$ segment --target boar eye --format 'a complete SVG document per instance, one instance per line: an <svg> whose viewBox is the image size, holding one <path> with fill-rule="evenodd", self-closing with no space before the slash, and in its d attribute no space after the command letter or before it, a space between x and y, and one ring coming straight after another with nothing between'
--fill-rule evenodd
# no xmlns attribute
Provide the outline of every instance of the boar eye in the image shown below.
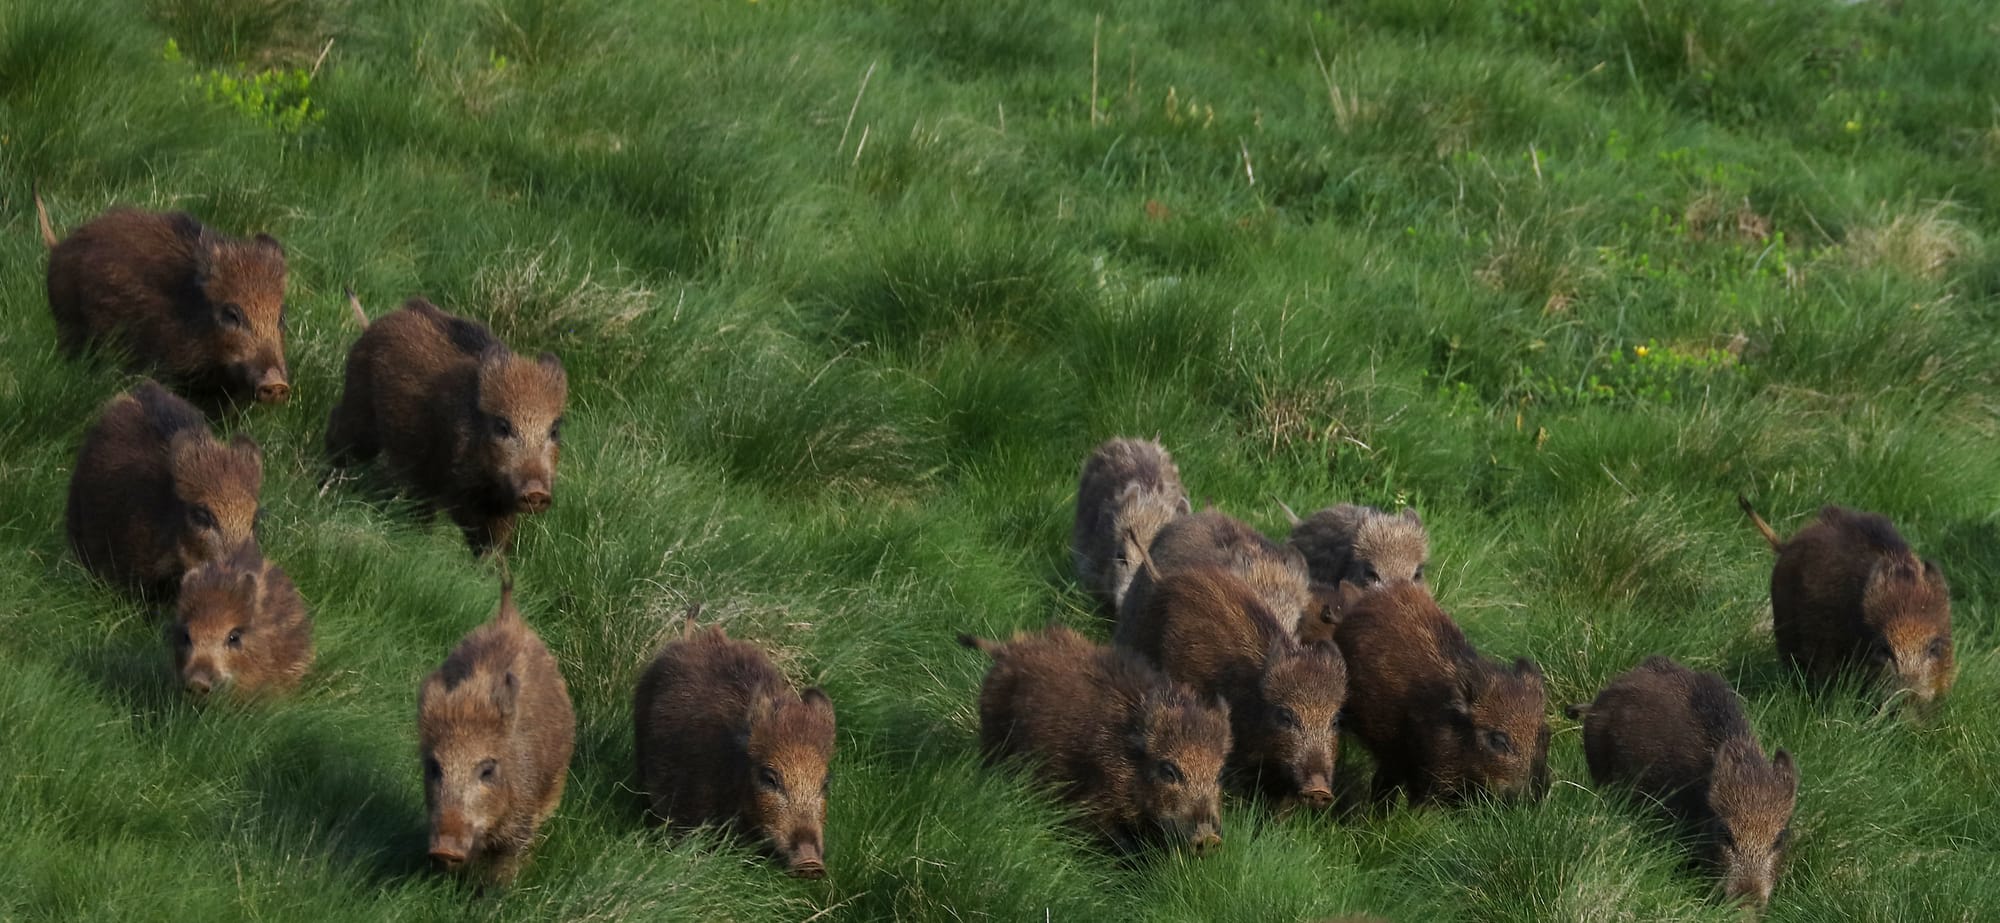
<svg viewBox="0 0 2000 923"><path fill-rule="evenodd" d="M563 420L559 418L551 424L549 432L549 439L553 442L561 442L561 429Z"/></svg>
<svg viewBox="0 0 2000 923"><path fill-rule="evenodd" d="M1424 577L1424 564L1419 564L1415 570L1413 577L1413 581L1418 582L1422 582Z"/></svg>
<svg viewBox="0 0 2000 923"><path fill-rule="evenodd" d="M1773 851L1783 851L1788 847L1791 836L1791 831L1788 825L1778 833L1773 842Z"/></svg>
<svg viewBox="0 0 2000 923"><path fill-rule="evenodd" d="M172 629L171 635L171 639L175 646L183 648L187 647L191 645L191 637L186 627L178 625Z"/></svg>
<svg viewBox="0 0 2000 923"><path fill-rule="evenodd" d="M247 322L241 308L234 303L226 303L220 306L219 313L221 320L225 325L239 328L247 326Z"/></svg>
<svg viewBox="0 0 2000 923"><path fill-rule="evenodd" d="M773 767L767 765L759 767L757 777L758 784L765 789L775 791L782 789L782 783L779 775Z"/></svg>
<svg viewBox="0 0 2000 923"><path fill-rule="evenodd" d="M424 762L424 771L427 778L432 779L436 779L441 778L442 770L440 765L435 758L426 758Z"/></svg>
<svg viewBox="0 0 2000 923"><path fill-rule="evenodd" d="M240 649L242 645L242 640L244 632L243 628L238 627L230 631L226 639L226 645L232 649Z"/></svg>
<svg viewBox="0 0 2000 923"><path fill-rule="evenodd" d="M1275 721L1283 727L1296 728L1301 727L1301 720L1294 710L1286 706L1278 706L1274 712Z"/></svg>
<svg viewBox="0 0 2000 923"><path fill-rule="evenodd" d="M514 436L514 429L511 423L507 418L498 415L494 415L490 417L492 431L496 438L506 439Z"/></svg>
<svg viewBox="0 0 2000 923"><path fill-rule="evenodd" d="M1166 784L1181 784L1185 782L1185 775L1179 766L1171 760L1161 760L1156 765L1156 772L1159 782Z"/></svg>
<svg viewBox="0 0 2000 923"><path fill-rule="evenodd" d="M189 513L189 522L196 530L214 530L219 526L213 513L207 506L197 505L190 508Z"/></svg>
<svg viewBox="0 0 2000 923"><path fill-rule="evenodd" d="M289 302L281 303L279 317L279 327L281 331L288 329Z"/></svg>
<svg viewBox="0 0 2000 923"><path fill-rule="evenodd" d="M492 783L497 775L497 761L488 758L478 766L478 777L482 783Z"/></svg>
<svg viewBox="0 0 2000 923"><path fill-rule="evenodd" d="M1515 749L1510 735L1506 731L1497 729L1486 732L1485 741L1487 747L1497 753L1511 753Z"/></svg>
<svg viewBox="0 0 2000 923"><path fill-rule="evenodd" d="M1380 582L1379 574L1376 568L1371 565L1364 568L1362 577L1365 583L1375 583Z"/></svg>
<svg viewBox="0 0 2000 923"><path fill-rule="evenodd" d="M1941 659L1946 655L1948 648L1948 640L1942 637L1937 637L1932 640L1927 649L1927 654L1930 659Z"/></svg>

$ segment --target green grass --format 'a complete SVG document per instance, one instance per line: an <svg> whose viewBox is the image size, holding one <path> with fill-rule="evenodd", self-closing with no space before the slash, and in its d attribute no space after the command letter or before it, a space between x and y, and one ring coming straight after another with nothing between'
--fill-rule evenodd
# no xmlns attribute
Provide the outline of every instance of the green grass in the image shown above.
<svg viewBox="0 0 2000 923"><path fill-rule="evenodd" d="M1558 713L1649 653L1664 652L1734 680L1766 745L1790 748L1803 770L1795 854L1768 917L1788 921L1979 920L2000 908L2000 632L2000 120L2000 15L1989 4L1554 0L1187 3L867 2L52 0L0 8L0 601L0 919L1294 920L1349 911L1436 921L1729 920L1657 820L1587 780L1576 727ZM1544 804L1279 820L1257 805L1231 805L1225 851L1212 859L1104 856L1025 775L977 765L973 701L984 664L951 639L1062 620L1102 634L1065 551L1076 465L1102 437L1157 433L1175 450L1193 493L1270 530L1283 521L1271 501L1416 503L1433 532L1435 590L1484 650L1539 658L1549 676L1558 783ZM64 229L115 203L187 208L226 230L277 234L291 256L293 403L227 421L266 448L266 550L295 576L318 621L320 664L289 701L194 708L179 696L154 616L87 579L61 540L63 486L83 427L127 378L56 357L28 191L34 178ZM413 293L489 322L516 348L561 352L573 392L556 508L523 527L514 561L523 607L563 662L580 720L568 795L517 889L485 899L426 871L413 709L418 680L496 603L497 581L449 528L347 484L322 492L319 444L354 329L340 293L349 284L376 314ZM788 881L739 843L647 832L630 790L630 686L690 601L832 692L842 724L826 883ZM1773 657L1765 592L1770 555L1733 507L1740 490L1787 532L1827 501L1888 513L1953 581L1961 678L1950 705L1926 724L1879 716L1860 692L1808 699ZM312 120L292 129L203 93L204 78L309 71Z"/></svg>

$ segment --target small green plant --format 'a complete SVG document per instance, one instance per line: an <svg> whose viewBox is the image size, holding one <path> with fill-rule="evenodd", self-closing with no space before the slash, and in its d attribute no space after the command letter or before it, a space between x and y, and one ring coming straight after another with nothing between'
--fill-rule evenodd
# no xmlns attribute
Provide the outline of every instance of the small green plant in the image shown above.
<svg viewBox="0 0 2000 923"><path fill-rule="evenodd" d="M1734 369L1739 359L1726 349L1664 346L1650 339L1645 344L1614 351L1602 361L1600 368L1575 380L1544 372L1530 376L1527 388L1528 399L1534 403L1559 406L1583 406L1597 404L1674 404L1679 396L1695 390Z"/></svg>
<svg viewBox="0 0 2000 923"><path fill-rule="evenodd" d="M307 69L272 69L246 74L237 74L215 69L195 73L190 81L210 101L227 107L282 134L295 135L323 120L325 111L314 107L310 94L313 75ZM162 58L172 64L185 59L176 41L170 38L163 49Z"/></svg>

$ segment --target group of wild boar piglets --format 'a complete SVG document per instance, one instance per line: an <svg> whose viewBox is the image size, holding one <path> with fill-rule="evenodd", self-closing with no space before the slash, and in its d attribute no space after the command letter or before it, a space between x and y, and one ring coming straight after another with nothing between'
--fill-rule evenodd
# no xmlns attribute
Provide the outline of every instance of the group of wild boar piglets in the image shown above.
<svg viewBox="0 0 2000 923"><path fill-rule="evenodd" d="M1344 504L1297 517L1282 544L1217 509L1195 511L1170 453L1155 440L1111 439L1091 453L1080 472L1071 547L1078 579L1114 620L1108 646L1061 625L999 641L959 636L992 659L979 696L980 745L989 760L1018 758L1076 802L1084 818L1116 844L1163 839L1201 853L1221 847L1224 785L1297 809L1333 805L1342 729L1373 756L1373 801L1453 802L1480 795L1537 799L1549 788L1547 690L1535 661L1484 656L1433 598L1425 579L1429 540L1418 514ZM257 534L262 455L250 437L216 438L205 415L245 401L284 404L292 394L284 347L286 257L274 238L231 239L186 215L114 209L58 240L36 196L59 346L69 355L105 349L176 389L148 380L109 401L82 440L65 512L70 547L89 571L146 599L175 601L168 637L182 683L191 694L267 695L295 687L313 661L312 623L296 585L262 553ZM569 382L558 357L514 354L487 327L416 298L371 323L351 292L347 296L362 332L347 354L344 391L326 428L325 455L337 469L378 461L392 482L451 517L475 552L508 548L519 516L551 507ZM835 732L833 703L819 688L796 689L759 646L697 625L691 612L684 633L660 649L637 683L633 705L637 774L651 821L726 824L752 834L797 876L825 875L824 820ZM419 688L417 723L433 859L507 881L562 796L576 723L557 660L516 608L509 580L493 618L467 635ZM1799 773L1785 750L1766 758L1728 684L1657 655L1608 684L1593 703L1574 706L1593 778L1632 787L1701 839L1731 898L1767 901L1787 842ZM1813 678L1874 669L1924 703L1944 695L1953 677L1948 589L1936 564L1918 558L1885 518L1835 507L1785 542L1743 501L1743 508L1777 553L1771 592L1779 653Z"/></svg>
<svg viewBox="0 0 2000 923"><path fill-rule="evenodd" d="M1323 807L1334 801L1333 775L1343 728L1374 757L1373 802L1386 805L1400 791L1414 804L1482 795L1539 799L1549 787L1547 695L1543 674L1532 659L1492 660L1477 651L1426 586L1428 538L1417 513L1341 504L1301 518L1285 507L1292 531L1282 544L1217 510L1194 511L1174 460L1157 440L1113 439L1098 446L1081 467L1071 548L1078 578L1114 620L1108 647L1059 625L1001 643L962 635L960 640L993 658L980 699L981 740L989 759L1020 757L1082 807L1084 816L1115 842L1160 838L1205 853L1221 844L1220 798L1224 783L1293 806ZM1789 837L1799 772L1786 750L1767 756L1750 729L1739 698L1723 679L1655 655L1607 685L1595 701L1566 710L1582 720L1586 761L1597 783L1625 785L1658 805L1697 841L1728 898L1760 906L1768 902ZM1919 558L1884 517L1835 507L1785 542L1741 499L1755 527L1778 553L1771 584L1775 633L1781 657L1815 680L1828 680L1852 668L1874 672L1920 703L1938 700L1954 677L1948 593L1937 565Z"/></svg>
<svg viewBox="0 0 2000 923"><path fill-rule="evenodd" d="M148 380L109 401L87 431L71 478L66 515L68 543L89 572L144 599L175 604L167 634L182 684L191 695L270 696L296 687L314 659L311 618L293 580L264 556L257 533L263 460L257 443L243 434L224 443L211 431L206 411L223 412L247 400L280 405L291 397L284 346L286 267L283 249L274 238L233 239L186 215L115 208L58 240L37 193L38 222L49 252L48 291L61 349L72 358L100 350L171 385ZM568 389L564 366L552 352L529 359L510 351L487 327L415 298L372 324L351 291L347 296L362 333L347 354L345 388L326 429L325 452L336 469L377 461L397 485L451 517L475 553L508 548L519 516L551 507ZM796 691L758 646L692 627L660 651L638 685L634 704L638 770L652 820L681 824L732 823L756 832L800 877L823 876L825 795L835 727L830 699L817 688ZM562 796L575 734L575 717L556 658L522 617L507 581L495 616L466 636L419 686L417 723L432 860L487 882L508 881Z"/></svg>

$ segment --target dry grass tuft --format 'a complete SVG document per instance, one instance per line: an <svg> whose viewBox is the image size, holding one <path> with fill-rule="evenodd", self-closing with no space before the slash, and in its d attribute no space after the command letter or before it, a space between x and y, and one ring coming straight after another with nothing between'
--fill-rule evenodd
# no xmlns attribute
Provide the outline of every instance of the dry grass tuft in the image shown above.
<svg viewBox="0 0 2000 923"><path fill-rule="evenodd" d="M1952 216L1958 207L1948 201L1939 201L1914 211L1888 216L1873 227L1858 228L1849 233L1841 249L1852 263L1863 268L1885 268L1923 279L1940 279L1953 264L1977 249L1978 239L1972 231Z"/></svg>

